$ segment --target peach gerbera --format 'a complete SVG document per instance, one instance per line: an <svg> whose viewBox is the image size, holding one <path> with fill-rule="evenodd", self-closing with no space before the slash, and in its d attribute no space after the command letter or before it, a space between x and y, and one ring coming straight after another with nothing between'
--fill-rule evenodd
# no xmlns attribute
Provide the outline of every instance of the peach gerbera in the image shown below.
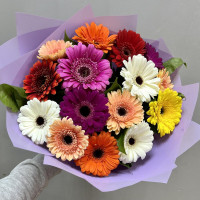
<svg viewBox="0 0 200 200"><path fill-rule="evenodd" d="M109 131L115 131L116 136L120 132L120 128L130 128L133 124L137 124L141 122L142 121L144 117L144 113L142 105L142 103L133 96L131 96L130 92L126 90L124 90L122 94L120 90L116 91L112 91L111 93L108 93L108 98L109 102L105 105L107 105L109 109L110 116L107 121L107 127Z"/></svg>
<svg viewBox="0 0 200 200"><path fill-rule="evenodd" d="M96 176L107 176L110 174L111 170L116 169L119 164L119 152L116 139L108 132L106 132L102 131L98 136L96 132L89 138L89 144L87 148L83 157L75 161L75 164L81 168L81 171L87 173L85 174L89 174L91 173Z"/></svg>
<svg viewBox="0 0 200 200"><path fill-rule="evenodd" d="M159 84L159 88L163 91L168 88L171 89L172 89L174 85L171 83L171 78L170 80L169 72L165 69L161 70L160 70L157 76L161 80Z"/></svg>
<svg viewBox="0 0 200 200"><path fill-rule="evenodd" d="M109 53L107 52L112 49L113 44L117 36L118 35L113 35L109 36L109 29L101 24L100 25L96 25L93 21L90 25L87 23L86 22L86 27L84 26L82 26L75 30L77 36L74 36L72 39L76 40L85 44L93 44L96 48L101 50L105 53Z"/></svg>
<svg viewBox="0 0 200 200"><path fill-rule="evenodd" d="M73 46L71 42L67 41L66 43L64 40L53 40L46 42L46 44L42 45L38 52L39 54L40 55L36 57L39 59L44 60L49 60L55 61L66 56L66 48L71 47Z"/></svg>
<svg viewBox="0 0 200 200"><path fill-rule="evenodd" d="M84 152L88 145L88 136L84 134L85 130L82 130L81 126L75 126L71 118L68 119L66 118L61 119L63 120L59 119L55 120L54 122L50 127L49 131L50 133L50 137L47 137L47 146L52 154L56 156L56 158L61 158L62 162L66 160L70 161L73 159L75 160L81 158L84 154Z"/></svg>

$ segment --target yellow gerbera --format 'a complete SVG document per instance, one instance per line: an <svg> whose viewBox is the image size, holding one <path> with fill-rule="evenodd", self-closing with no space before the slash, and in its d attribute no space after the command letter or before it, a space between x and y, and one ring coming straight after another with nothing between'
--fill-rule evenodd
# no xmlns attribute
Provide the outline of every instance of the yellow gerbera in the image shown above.
<svg viewBox="0 0 200 200"><path fill-rule="evenodd" d="M175 129L175 125L177 125L180 121L182 111L181 106L182 108L182 98L178 96L178 92L169 89L168 87L166 90L162 91L160 89L157 101L154 101L150 102L149 107L150 107L147 113L150 117L146 120L150 123L154 125L158 125L158 132L162 138L165 134L169 134Z"/></svg>

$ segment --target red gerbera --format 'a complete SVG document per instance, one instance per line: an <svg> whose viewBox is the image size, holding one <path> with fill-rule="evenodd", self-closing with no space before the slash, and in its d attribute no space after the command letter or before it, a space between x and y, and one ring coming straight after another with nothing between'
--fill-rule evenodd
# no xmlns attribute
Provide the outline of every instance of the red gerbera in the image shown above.
<svg viewBox="0 0 200 200"><path fill-rule="evenodd" d="M56 65L56 63L51 62L53 61L48 61L44 60L42 62L38 61L36 62L30 70L30 74L25 77L24 84L24 88L26 93L30 93L29 94L27 97L28 100L30 100L34 98L36 98L41 101L45 101L48 99L48 95L51 94L55 95L56 93L55 87L62 81L59 74L55 71Z"/></svg>
<svg viewBox="0 0 200 200"><path fill-rule="evenodd" d="M134 55L140 54L144 55L146 51L145 48L145 41L139 36L141 35L131 30L127 31L126 29L123 30L118 32L117 38L115 43L110 54L110 58L117 66L118 67L122 67L123 65L123 60L128 60L128 57L132 57Z"/></svg>

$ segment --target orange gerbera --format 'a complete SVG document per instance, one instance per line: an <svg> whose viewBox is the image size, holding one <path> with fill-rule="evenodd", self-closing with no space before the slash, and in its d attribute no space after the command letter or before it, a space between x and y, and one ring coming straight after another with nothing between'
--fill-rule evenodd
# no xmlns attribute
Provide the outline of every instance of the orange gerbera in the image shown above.
<svg viewBox="0 0 200 200"><path fill-rule="evenodd" d="M122 94L120 90L116 91L112 91L111 93L108 93L108 98L109 102L105 105L107 105L109 109L110 116L107 121L107 127L109 131L115 131L115 134L119 134L120 130L120 128L130 128L133 124L137 124L141 122L143 120L144 116L144 112L143 110L142 103L133 96L131 96L130 92L126 90L124 90Z"/></svg>
<svg viewBox="0 0 200 200"><path fill-rule="evenodd" d="M73 159L78 159L82 157L86 148L88 145L88 136L84 134L85 130L82 130L81 126L75 126L71 118L68 119L66 118L61 119L56 119L52 125L50 125L50 130L49 128L50 135L47 139L47 146L52 154L56 156L56 158L61 158L62 162L66 160L70 161Z"/></svg>
<svg viewBox="0 0 200 200"><path fill-rule="evenodd" d="M56 61L61 58L66 57L66 48L71 47L73 46L71 42L67 41L66 43L64 40L50 40L52 41L47 41L46 44L42 45L38 52L39 54L40 55L36 57L39 59L44 60L49 60Z"/></svg>
<svg viewBox="0 0 200 200"><path fill-rule="evenodd" d="M88 23L86 23L86 27L84 26L82 26L75 30L77 36L74 36L72 39L76 40L85 44L93 44L96 48L101 50L105 53L109 53L107 52L112 49L113 44L117 36L118 35L113 35L109 36L109 29L101 24L100 25L96 25L93 21L90 25L90 27Z"/></svg>
<svg viewBox="0 0 200 200"><path fill-rule="evenodd" d="M157 76L159 76L157 77L161 79L159 80L161 80L159 84L159 88L163 91L168 88L171 89L172 89L174 85L171 83L171 78L170 80L169 72L165 69L161 70L160 70Z"/></svg>
<svg viewBox="0 0 200 200"><path fill-rule="evenodd" d="M89 174L91 173L96 176L107 176L110 174L111 170L115 169L119 164L119 152L116 139L108 132L106 132L102 131L98 136L96 132L89 138L89 144L85 152L83 157L75 161L75 164L81 168L81 171L87 173L85 174Z"/></svg>

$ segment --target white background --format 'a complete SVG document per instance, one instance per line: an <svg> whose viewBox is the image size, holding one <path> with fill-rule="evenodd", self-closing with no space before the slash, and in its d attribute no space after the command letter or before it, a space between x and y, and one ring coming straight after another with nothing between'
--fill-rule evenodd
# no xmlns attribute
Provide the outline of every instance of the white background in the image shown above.
<svg viewBox="0 0 200 200"><path fill-rule="evenodd" d="M96 16L111 15L123 15L138 14L138 26L137 31L142 37L147 38L156 39L163 38L171 52L174 56L183 58L188 65L188 69L182 68L181 72L182 84L191 84L200 81L200 4L199 0L142 0L92 0L13 0L0 0L0 44L2 44L16 35L15 26L15 12L26 12L26 13L65 20L87 4L91 4ZM143 182L117 191L106 193L102 193L85 181L66 172L63 172L54 178L40 196L38 200L52 200L56 199L62 200L66 199L70 200L83 199L126 200L132 199L137 200L175 200L200 200L200 143L198 143L176 160L177 168L173 171L168 184L148 183ZM29 152L19 149L13 147L7 134L5 124L5 107L0 103L0 178L5 176L20 162L35 155L34 153ZM200 99L198 99L197 105L194 113L193 120L200 124Z"/></svg>

